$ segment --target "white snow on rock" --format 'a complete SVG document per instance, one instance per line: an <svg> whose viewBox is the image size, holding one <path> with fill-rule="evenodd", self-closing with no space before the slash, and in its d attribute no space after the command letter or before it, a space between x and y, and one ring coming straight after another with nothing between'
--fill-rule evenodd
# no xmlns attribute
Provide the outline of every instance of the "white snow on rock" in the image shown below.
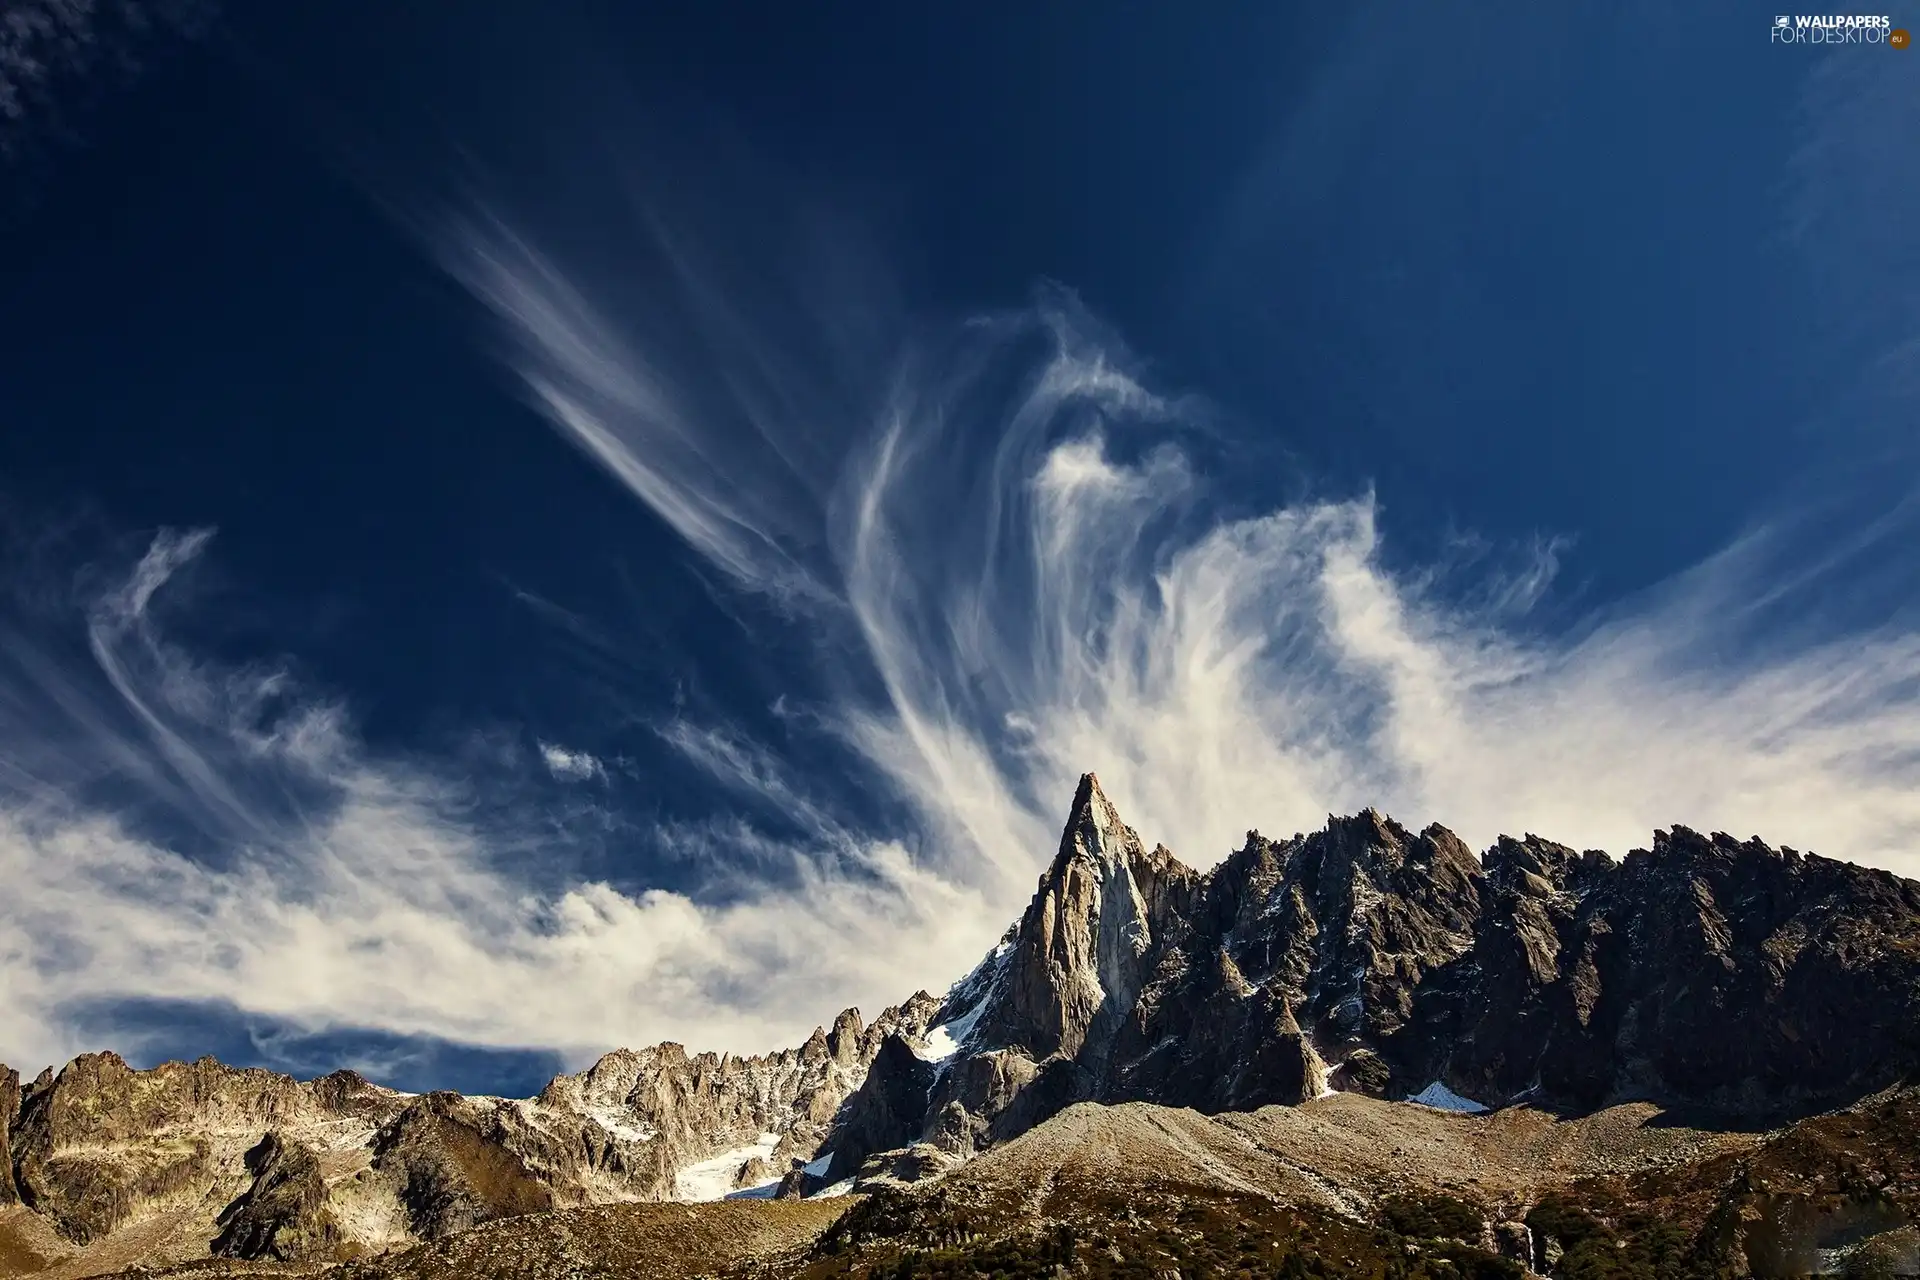
<svg viewBox="0 0 1920 1280"><path fill-rule="evenodd" d="M915 1055L924 1061L946 1063L958 1056L1000 984L1005 968L1014 951L1019 925L1017 920L976 967L948 990L942 1009L963 1006L967 1011L928 1028L922 1035L922 1045L914 1048Z"/></svg>
<svg viewBox="0 0 1920 1280"><path fill-rule="evenodd" d="M835 1198L850 1194L853 1188L855 1179L847 1178L823 1188L813 1198Z"/></svg>
<svg viewBox="0 0 1920 1280"><path fill-rule="evenodd" d="M728 1200L773 1199L778 1193L782 1178L777 1177L761 1184L728 1193L723 1198ZM804 1165L803 1169L806 1174L813 1177L824 1176L832 1161L832 1152L827 1152Z"/></svg>
<svg viewBox="0 0 1920 1280"><path fill-rule="evenodd" d="M753 1157L768 1158L779 1143L779 1134L762 1132L757 1142L686 1166L677 1171L675 1181L675 1199L682 1202L698 1202L715 1201L727 1198L734 1190L734 1181L742 1164Z"/></svg>
<svg viewBox="0 0 1920 1280"><path fill-rule="evenodd" d="M959 1053L988 1003L984 997L967 1012L948 1022L929 1029L924 1036L927 1052L917 1055L927 1061L939 1063L949 1061Z"/></svg>
<svg viewBox="0 0 1920 1280"><path fill-rule="evenodd" d="M1452 1091L1437 1079L1419 1093L1408 1097L1406 1101L1442 1110L1468 1114L1484 1113L1489 1110L1486 1106Z"/></svg>
<svg viewBox="0 0 1920 1280"><path fill-rule="evenodd" d="M657 1131L651 1127L637 1122L637 1117L629 1111L623 1111L604 1102L590 1102L587 1107L587 1114L613 1137L630 1142L645 1142L657 1136Z"/></svg>

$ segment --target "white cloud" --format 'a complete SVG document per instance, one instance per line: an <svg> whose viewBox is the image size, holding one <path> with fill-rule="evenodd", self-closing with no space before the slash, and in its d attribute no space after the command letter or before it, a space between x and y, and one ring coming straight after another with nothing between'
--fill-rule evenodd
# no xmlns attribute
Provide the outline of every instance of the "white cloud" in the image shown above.
<svg viewBox="0 0 1920 1280"><path fill-rule="evenodd" d="M551 775L557 780L567 782L581 782L605 778L605 770L598 758L588 752L571 750L541 740L538 745L543 762Z"/></svg>

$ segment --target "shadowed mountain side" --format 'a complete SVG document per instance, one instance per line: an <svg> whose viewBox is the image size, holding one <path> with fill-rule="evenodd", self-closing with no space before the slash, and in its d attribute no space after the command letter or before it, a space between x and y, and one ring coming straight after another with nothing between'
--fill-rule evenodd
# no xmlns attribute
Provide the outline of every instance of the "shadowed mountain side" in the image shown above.
<svg viewBox="0 0 1920 1280"><path fill-rule="evenodd" d="M1532 836L1502 839L1480 859L1443 826L1414 834L1373 810L1279 842L1250 832L1243 848L1204 875L1141 843L1089 774L1081 781L1059 850L1019 923L930 1019L943 1050L916 1043L882 1055L827 1145L836 1152L832 1176L846 1176L878 1150L921 1142L957 1158L1002 1142L1077 1101L1146 1101L1213 1112L1306 1102L1330 1089L1387 1098L1438 1096L1466 1108L1525 1102L1574 1114L1641 1099L1737 1128L1843 1106L1920 1069L1920 884L1850 864L1677 826L1620 861Z"/></svg>

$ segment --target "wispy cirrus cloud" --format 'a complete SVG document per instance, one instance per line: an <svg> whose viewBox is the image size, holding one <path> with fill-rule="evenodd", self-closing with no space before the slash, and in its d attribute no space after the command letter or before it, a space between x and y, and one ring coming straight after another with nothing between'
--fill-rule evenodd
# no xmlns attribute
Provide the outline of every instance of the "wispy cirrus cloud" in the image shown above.
<svg viewBox="0 0 1920 1280"><path fill-rule="evenodd" d="M1079 771L1095 767L1141 829L1201 864L1218 859L1250 824L1287 832L1372 803L1417 821L1443 820L1483 846L1501 831L1534 830L1588 846L1625 849L1669 821L1723 827L1912 870L1920 813L1914 802L1916 635L1906 617L1826 636L1790 624L1839 569L1889 530L1845 546L1802 539L1789 512L1659 589L1543 635L1529 610L1551 591L1557 549L1546 540L1474 575L1386 568L1374 495L1300 503L1230 518L1188 443L1215 430L1198 403L1149 388L1131 356L1062 290L1045 289L1030 310L976 319L930 345L875 353L875 405L807 403L812 418L842 425L843 472L829 500L811 508L734 476L697 499L743 525L823 521L832 560L814 569L811 607L837 639L822 661L850 663L829 688L878 677L881 699L837 698L820 719L860 753L878 781L915 803L950 876L1014 906ZM550 307L501 309L535 382L546 350L574 340L544 327ZM610 412L595 429L637 455L648 451L647 422ZM653 453L659 480L699 488L712 478ZM747 588L784 592L780 573L737 575ZM848 624L860 640L854 659L837 649ZM487 299L538 292L533 278Z"/></svg>

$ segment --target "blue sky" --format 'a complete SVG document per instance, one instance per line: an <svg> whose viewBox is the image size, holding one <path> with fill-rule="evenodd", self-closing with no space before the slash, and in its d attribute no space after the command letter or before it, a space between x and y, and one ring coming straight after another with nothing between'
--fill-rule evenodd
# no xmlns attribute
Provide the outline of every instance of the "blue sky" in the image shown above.
<svg viewBox="0 0 1920 1280"><path fill-rule="evenodd" d="M1916 178L1888 150L1920 110L1920 61L1883 47L1778 48L1750 6L1493 6L1463 18L1377 7L918 8L729 6L699 16L491 1L286 12L107 6L94 24L16 28L0 56L0 871L16 890L0 909L0 1058L29 1070L87 1047L147 1060L206 1052L312 1074L346 1062L397 1084L522 1092L620 1042L763 1049L961 974L1023 904L1085 768L1147 837L1207 866L1251 826L1282 835L1369 804L1484 845L1503 830L1622 850L1679 821L1914 872L1920 827L1920 632L1915 631Z"/></svg>

